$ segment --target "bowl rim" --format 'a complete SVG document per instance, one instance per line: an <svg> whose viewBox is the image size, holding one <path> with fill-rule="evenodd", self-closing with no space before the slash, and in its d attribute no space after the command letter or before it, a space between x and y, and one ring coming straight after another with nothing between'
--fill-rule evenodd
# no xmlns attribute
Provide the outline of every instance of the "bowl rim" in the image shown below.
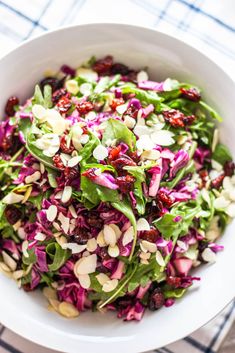
<svg viewBox="0 0 235 353"><path fill-rule="evenodd" d="M111 22L92 22L94 23L68 25L46 31L24 41L10 50L2 56L0 58L0 62L3 62L15 52L35 41L51 34L57 33L72 29L87 27L114 27L131 28L139 30L140 29L151 32L156 32L170 39L173 39L177 42L182 43L193 51L198 53L213 64L218 72L222 72L230 83L235 89L235 81L230 76L228 71L213 57L207 52L205 53L202 49L198 49L195 44L190 43L185 39L180 39L177 35L168 33L167 31L159 30L155 28L125 23ZM40 338L41 336L36 334L31 331L27 330L21 325L17 324L17 320L9 320L9 318L1 318L2 324L15 332L25 338L36 343L52 349L63 351L58 341L58 344L54 340L43 342ZM215 317L234 299L234 295L221 304L214 314L199 326L194 324L194 329L185 329L181 336L176 339L179 340L185 337L201 327L205 325ZM146 342L146 350L161 348L153 341L149 342ZM37 323L39 331L43 332L44 328L42 324ZM79 341L79 337L81 337L81 343L84 342L84 336L77 335L77 344ZM86 342L91 344L93 349L96 342L91 340ZM51 333L59 332L55 327L51 327ZM35 321L31 319L27 324L31 323L35 325ZM13 319L15 316L12 312L9 316ZM134 351L132 348L131 352L140 352L138 349ZM167 345L176 341L169 341ZM105 337L103 340L103 344L105 344ZM115 342L118 346L118 342Z"/></svg>

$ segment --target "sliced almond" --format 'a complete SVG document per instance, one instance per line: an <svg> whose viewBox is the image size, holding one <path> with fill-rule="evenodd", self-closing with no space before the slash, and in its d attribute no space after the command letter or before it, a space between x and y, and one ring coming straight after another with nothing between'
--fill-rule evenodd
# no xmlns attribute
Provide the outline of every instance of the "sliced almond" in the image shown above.
<svg viewBox="0 0 235 353"><path fill-rule="evenodd" d="M125 246L131 242L132 240L133 242L134 236L134 230L133 226L132 226L128 228L125 232L123 236L122 242L124 246Z"/></svg>
<svg viewBox="0 0 235 353"><path fill-rule="evenodd" d="M214 131L212 143L212 148L211 146L212 152L214 152L217 145L219 141L219 131L220 130L216 129Z"/></svg>
<svg viewBox="0 0 235 353"><path fill-rule="evenodd" d="M160 158L161 154L158 150L150 150L148 151L144 151L141 155L141 160L158 160Z"/></svg>
<svg viewBox="0 0 235 353"><path fill-rule="evenodd" d="M57 299L57 294L56 290L55 290L50 287L44 287L42 291L44 296L48 299L52 299L57 300L58 298Z"/></svg>
<svg viewBox="0 0 235 353"><path fill-rule="evenodd" d="M180 240L179 241L178 239L177 244L182 250L186 251L187 250L187 246L186 246L185 242L184 242Z"/></svg>
<svg viewBox="0 0 235 353"><path fill-rule="evenodd" d="M55 229L60 232L61 231L61 227L60 226L57 222L53 222L52 224Z"/></svg>
<svg viewBox="0 0 235 353"><path fill-rule="evenodd" d="M108 157L108 152L107 148L100 144L100 145L97 146L93 151L93 157L99 161L99 160L103 160Z"/></svg>
<svg viewBox="0 0 235 353"><path fill-rule="evenodd" d="M89 252L94 252L97 248L97 242L95 238L92 238L88 240L87 243L86 247Z"/></svg>
<svg viewBox="0 0 235 353"><path fill-rule="evenodd" d="M83 274L85 275L79 275L78 278L80 284L82 288L87 289L90 287L91 283L91 282L90 278L88 274Z"/></svg>
<svg viewBox="0 0 235 353"><path fill-rule="evenodd" d="M66 243L67 245L67 238L66 237L62 235L63 236L57 237L55 238L57 242L61 247L65 246Z"/></svg>
<svg viewBox="0 0 235 353"><path fill-rule="evenodd" d="M5 272L9 272L10 274L11 270L4 262L0 261L0 269Z"/></svg>
<svg viewBox="0 0 235 353"><path fill-rule="evenodd" d="M62 203L66 203L71 199L72 193L72 187L70 186L65 186L64 190L63 191L61 199Z"/></svg>
<svg viewBox="0 0 235 353"><path fill-rule="evenodd" d="M138 72L137 75L137 81L138 83L143 81L147 81L148 79L148 75L146 71L142 70Z"/></svg>
<svg viewBox="0 0 235 353"><path fill-rule="evenodd" d="M79 93L79 89L78 82L76 80L72 79L71 80L67 80L65 83L65 86L68 92L72 93L73 95L77 95L78 91Z"/></svg>
<svg viewBox="0 0 235 353"><path fill-rule="evenodd" d="M61 227L63 230L65 234L67 234L69 230L70 220L67 216L66 218L60 211L58 218L58 219L61 223Z"/></svg>
<svg viewBox="0 0 235 353"><path fill-rule="evenodd" d="M106 282L110 280L110 279L107 275L103 273L98 273L100 274L96 275L96 277L99 283L103 286Z"/></svg>
<svg viewBox="0 0 235 353"><path fill-rule="evenodd" d="M70 205L69 208L69 210L73 218L74 217L76 219L78 217L75 209L73 205Z"/></svg>
<svg viewBox="0 0 235 353"><path fill-rule="evenodd" d="M24 200L24 195L21 195L14 192L11 192L5 196L2 200L3 203L8 204L13 204L18 203Z"/></svg>
<svg viewBox="0 0 235 353"><path fill-rule="evenodd" d="M148 241L144 240L142 242L141 240L140 246L142 251L145 252L155 253L157 251L157 247L155 243L152 243Z"/></svg>
<svg viewBox="0 0 235 353"><path fill-rule="evenodd" d="M17 231L18 233L19 238L23 240L25 239L26 234L23 227L19 227Z"/></svg>
<svg viewBox="0 0 235 353"><path fill-rule="evenodd" d="M13 225L13 229L16 231L20 228L21 224L21 220L19 220Z"/></svg>
<svg viewBox="0 0 235 353"><path fill-rule="evenodd" d="M26 240L22 242L22 252L25 257L28 258L29 256L28 251L27 253L29 243L28 242L27 240Z"/></svg>
<svg viewBox="0 0 235 353"><path fill-rule="evenodd" d="M114 247L110 246L108 248L108 253L111 257L115 258L115 257L119 256L120 251L119 250L118 246L116 244Z"/></svg>
<svg viewBox="0 0 235 353"><path fill-rule="evenodd" d="M103 231L104 237L104 241L105 239L106 244L111 245L112 247L116 244L116 240L117 241L115 232L112 227L108 226L110 225L105 225Z"/></svg>
<svg viewBox="0 0 235 353"><path fill-rule="evenodd" d="M73 304L66 302L61 302L58 307L58 310L61 315L67 318L75 318L79 316L79 312L75 307Z"/></svg>
<svg viewBox="0 0 235 353"><path fill-rule="evenodd" d="M104 284L102 288L103 291L106 292L112 292L118 285L118 281L117 279L113 279L111 280L110 280L105 283Z"/></svg>
<svg viewBox="0 0 235 353"><path fill-rule="evenodd" d="M53 222L56 218L57 214L58 211L57 206L53 205L50 205L48 209L46 211L46 215L47 219L49 222Z"/></svg>
<svg viewBox="0 0 235 353"><path fill-rule="evenodd" d="M87 68L79 67L81 68L78 68L76 72L76 76L79 76L85 78L87 80L92 81L96 81L98 79L98 75L94 70Z"/></svg>
<svg viewBox="0 0 235 353"><path fill-rule="evenodd" d="M105 241L104 236L103 230L101 230L98 235L97 238L97 244L101 247L105 247L107 245Z"/></svg>
<svg viewBox="0 0 235 353"><path fill-rule="evenodd" d="M17 280L21 279L24 275L24 271L22 270L18 270L16 271L15 271L12 273L13 279Z"/></svg>
<svg viewBox="0 0 235 353"><path fill-rule="evenodd" d="M235 216L235 202L231 203L225 210L226 214L227 214L232 218L234 218Z"/></svg>
<svg viewBox="0 0 235 353"><path fill-rule="evenodd" d="M80 156L76 156L72 158L68 161L68 167L69 167L71 168L76 166L82 159L82 157Z"/></svg>
<svg viewBox="0 0 235 353"><path fill-rule="evenodd" d="M151 253L148 252L144 253L146 252L141 252L139 256L141 259L145 260L149 260L151 256Z"/></svg>
<svg viewBox="0 0 235 353"><path fill-rule="evenodd" d="M117 240L121 237L122 233L119 227L115 224L109 224L109 225L114 231L116 235Z"/></svg>
<svg viewBox="0 0 235 353"><path fill-rule="evenodd" d="M214 202L214 207L217 209L223 209L227 207L230 203L230 201L226 199L222 196L219 196L221 197L216 198Z"/></svg>
<svg viewBox="0 0 235 353"><path fill-rule="evenodd" d="M77 277L80 275L88 274L93 273L95 272L97 264L97 255L95 254L91 254L93 255L88 255L87 257L83 257L76 262L74 268L74 272Z"/></svg>
<svg viewBox="0 0 235 353"><path fill-rule="evenodd" d="M72 254L76 254L80 253L86 249L86 245L82 245L75 243L65 243L60 246L64 249L68 249L72 251Z"/></svg>
<svg viewBox="0 0 235 353"><path fill-rule="evenodd" d="M35 235L34 239L40 241L44 241L46 239L46 235L40 232L39 232Z"/></svg>
<svg viewBox="0 0 235 353"><path fill-rule="evenodd" d="M124 123L129 129L133 129L136 124L136 120L130 116L129 115L125 115L124 122Z"/></svg>
<svg viewBox="0 0 235 353"><path fill-rule="evenodd" d="M163 267L165 266L165 262L161 253L158 249L156 252L156 260L159 265Z"/></svg>
<svg viewBox="0 0 235 353"><path fill-rule="evenodd" d="M141 259L140 261L142 265L143 264L148 265L149 263L149 261L145 259Z"/></svg>
<svg viewBox="0 0 235 353"><path fill-rule="evenodd" d="M214 262L216 261L216 254L209 248L205 248L207 249L203 250L202 254L201 254L204 261L213 263Z"/></svg>
<svg viewBox="0 0 235 353"><path fill-rule="evenodd" d="M2 253L3 260L6 265L12 270L10 271L15 271L17 267L17 265L16 261L3 250Z"/></svg>
<svg viewBox="0 0 235 353"><path fill-rule="evenodd" d="M32 174L25 177L25 183L28 184L33 183L37 181L41 178L41 173L38 171L37 171Z"/></svg>
<svg viewBox="0 0 235 353"><path fill-rule="evenodd" d="M148 222L145 218L142 218L138 219L136 227L137 227L137 231L146 231L150 230L150 226Z"/></svg>
<svg viewBox="0 0 235 353"><path fill-rule="evenodd" d="M51 298L47 298L49 302L53 309L57 312L59 312L59 307L60 303L57 299Z"/></svg>
<svg viewBox="0 0 235 353"><path fill-rule="evenodd" d="M55 199L59 200L60 198L61 200L62 194L64 192L60 191L59 192L55 194Z"/></svg>

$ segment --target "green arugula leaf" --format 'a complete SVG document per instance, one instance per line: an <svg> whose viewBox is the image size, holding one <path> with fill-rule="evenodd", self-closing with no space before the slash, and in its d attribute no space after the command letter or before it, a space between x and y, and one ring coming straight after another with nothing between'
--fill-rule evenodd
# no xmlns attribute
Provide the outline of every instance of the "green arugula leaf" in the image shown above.
<svg viewBox="0 0 235 353"><path fill-rule="evenodd" d="M134 134L127 127L124 123L118 120L112 119L110 119L105 122L105 130L103 136L102 143L104 144L109 140L116 140L120 142L125 142L129 147L131 151L135 150L136 146L136 139Z"/></svg>
<svg viewBox="0 0 235 353"><path fill-rule="evenodd" d="M37 258L34 252L34 249L31 249L27 250L27 252L29 256L27 257L25 257L24 254L22 259L24 264L27 265L35 264L37 260Z"/></svg>
<svg viewBox="0 0 235 353"><path fill-rule="evenodd" d="M216 119L217 121L222 122L223 120L221 116L210 106L203 101L201 99L199 103L198 103L204 110L210 114L212 118Z"/></svg>
<svg viewBox="0 0 235 353"><path fill-rule="evenodd" d="M164 296L166 299L171 298L177 298L177 299L182 297L185 294L186 290L185 288L177 288L173 289L169 287L169 289L167 286L163 287L163 290Z"/></svg>
<svg viewBox="0 0 235 353"><path fill-rule="evenodd" d="M52 89L50 85L45 85L43 93L42 92L38 84L37 86L36 84L34 94L32 101L33 105L36 104L42 105L45 108L51 108L52 106Z"/></svg>
<svg viewBox="0 0 235 353"><path fill-rule="evenodd" d="M71 255L71 252L67 250L62 249L60 245L58 243L54 242L49 244L46 247L46 252L52 261L52 263L48 265L49 270L52 271L57 271L60 267L64 266L63 265L68 259Z"/></svg>
<svg viewBox="0 0 235 353"><path fill-rule="evenodd" d="M89 135L90 139L89 140L79 152L79 156L83 157L80 163L81 166L86 167L88 160L90 159L94 160L92 153L96 146L97 147L100 143L100 141L97 136L96 136L90 132L89 131Z"/></svg>

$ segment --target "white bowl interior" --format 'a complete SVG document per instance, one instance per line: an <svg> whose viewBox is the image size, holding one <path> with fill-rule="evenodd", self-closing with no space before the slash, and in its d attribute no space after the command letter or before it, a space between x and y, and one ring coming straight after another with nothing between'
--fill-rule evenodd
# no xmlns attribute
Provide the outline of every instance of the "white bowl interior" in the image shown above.
<svg viewBox="0 0 235 353"><path fill-rule="evenodd" d="M195 49L180 41L159 32L132 26L100 24L73 27L46 34L19 47L0 61L0 71L1 75L0 86L1 95L0 110L2 112L8 96L17 95L23 100L32 94L34 85L42 78L44 71L50 69L56 71L64 63L76 67L93 55L101 57L107 54L113 54L116 60L135 68L149 67L150 78L159 80L170 77L194 83L203 89L203 94L209 102L214 105L225 119L221 127L221 139L229 146L235 157L235 147L233 139L235 129L234 110L235 95L234 84L226 74L211 61ZM124 323L111 314L105 315L90 313L82 314L78 319L68 320L47 311L47 304L40 293L28 294L18 290L15 283L0 275L0 320L11 329L31 340L54 349L70 352L119 352L127 347L129 352L139 352L163 346L187 335L204 324L214 316L235 296L235 269L233 265L235 244L233 223L228 228L221 242L225 245L225 251L219 254L217 263L212 266L208 265L198 269L197 273L202 279L200 284L194 286L184 298L171 308L152 313L147 313L141 323L132 322Z"/></svg>

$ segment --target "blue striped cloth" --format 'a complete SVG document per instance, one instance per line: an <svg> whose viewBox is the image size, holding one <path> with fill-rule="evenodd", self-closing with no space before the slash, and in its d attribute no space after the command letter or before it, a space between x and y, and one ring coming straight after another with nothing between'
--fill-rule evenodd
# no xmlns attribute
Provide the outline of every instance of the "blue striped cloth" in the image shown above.
<svg viewBox="0 0 235 353"><path fill-rule="evenodd" d="M23 40L53 28L75 23L112 22L127 23L153 27L178 36L188 41L210 55L218 62L235 78L234 66L235 60L235 20L234 16L235 6L234 0L225 0L221 1L209 0L98 0L24 0L17 1L12 0L0 1L0 57ZM205 326L186 338L161 349L156 350L157 353L214 353L218 351L235 318L235 304L231 303L220 315ZM54 351L41 347L18 336L0 325L0 353L10 352L15 353L49 353ZM235 352L235 348L230 351Z"/></svg>

